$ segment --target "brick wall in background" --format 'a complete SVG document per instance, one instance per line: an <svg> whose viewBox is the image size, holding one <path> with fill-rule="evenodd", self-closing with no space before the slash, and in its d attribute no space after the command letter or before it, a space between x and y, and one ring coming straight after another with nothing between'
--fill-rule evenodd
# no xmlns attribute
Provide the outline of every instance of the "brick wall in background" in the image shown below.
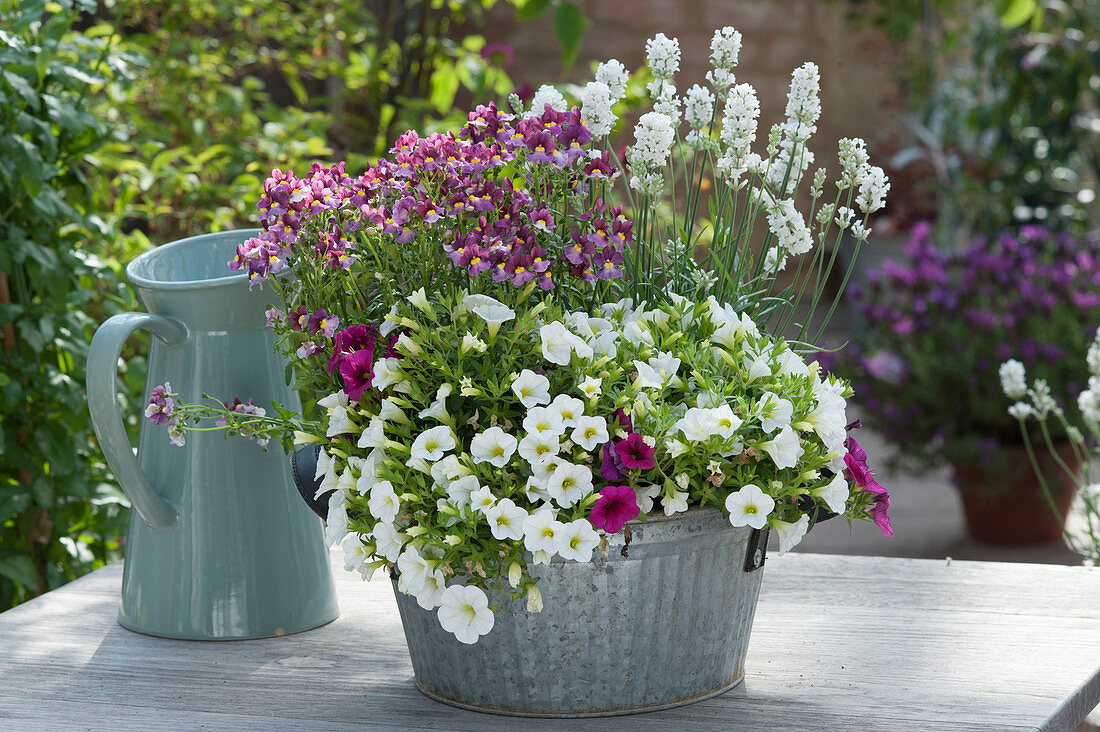
<svg viewBox="0 0 1100 732"><path fill-rule="evenodd" d="M644 41L659 32L679 38L682 51L681 70L675 80L680 93L695 83L705 84L710 40L715 28L730 25L743 32L743 46L737 71L738 81L755 85L762 105L760 137L764 139L771 124L782 119L791 70L809 60L821 68L823 111L816 144L818 163L833 167L836 158L835 140L846 135L866 138L874 154L901 126L901 102L890 64L894 62L888 42L873 31L856 31L844 17L854 4L819 0L577 0L590 22L577 64L567 75L563 70L549 15L526 24L515 21L511 7L500 4L491 12L484 32L488 41L510 43L517 59L509 71L517 85L591 81L591 62L617 58L632 71L644 64Z"/></svg>

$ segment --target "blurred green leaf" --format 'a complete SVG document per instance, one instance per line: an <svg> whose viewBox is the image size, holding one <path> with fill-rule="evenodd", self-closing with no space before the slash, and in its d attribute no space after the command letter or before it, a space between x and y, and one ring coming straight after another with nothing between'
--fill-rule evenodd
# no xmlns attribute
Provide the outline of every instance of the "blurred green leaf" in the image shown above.
<svg viewBox="0 0 1100 732"><path fill-rule="evenodd" d="M578 55L583 37L588 25L588 20L578 6L568 0L564 0L555 7L553 21L554 33L563 50L563 63L567 68L572 66Z"/></svg>

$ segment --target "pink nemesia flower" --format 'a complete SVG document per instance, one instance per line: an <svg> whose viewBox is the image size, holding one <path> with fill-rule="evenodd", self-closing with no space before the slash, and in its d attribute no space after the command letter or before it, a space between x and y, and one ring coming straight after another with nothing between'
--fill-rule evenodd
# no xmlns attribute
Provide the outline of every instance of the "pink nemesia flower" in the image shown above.
<svg viewBox="0 0 1100 732"><path fill-rule="evenodd" d="M600 492L600 497L593 506L590 513L590 521L592 525L612 534L619 532L627 522L637 517L640 511L634 490L628 486L605 486Z"/></svg>

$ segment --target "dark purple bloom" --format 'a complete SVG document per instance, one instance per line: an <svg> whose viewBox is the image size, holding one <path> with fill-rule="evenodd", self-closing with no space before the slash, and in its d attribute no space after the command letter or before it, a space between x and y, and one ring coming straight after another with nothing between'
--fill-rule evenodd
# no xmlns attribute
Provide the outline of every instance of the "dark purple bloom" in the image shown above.
<svg viewBox="0 0 1100 732"><path fill-rule="evenodd" d="M331 375L348 355L354 352L366 350L368 359L373 356L374 343L379 334L376 327L365 325L354 325L336 333L333 351L326 368Z"/></svg>
<svg viewBox="0 0 1100 732"><path fill-rule="evenodd" d="M629 485L605 486L600 492L600 497L593 506L590 513L590 521L592 525L612 534L619 532L627 522L634 519L641 513L634 490Z"/></svg>
<svg viewBox="0 0 1100 732"><path fill-rule="evenodd" d="M344 391L348 396L350 402L356 402L360 400L364 392L371 387L371 381L373 377L373 366L372 349L362 349L347 355L340 364L339 370L344 383Z"/></svg>
<svg viewBox="0 0 1100 732"><path fill-rule="evenodd" d="M609 441L602 446L602 462L600 468L600 474L606 481L619 481L623 480L627 477L625 465L615 449L614 441Z"/></svg>
<svg viewBox="0 0 1100 732"><path fill-rule="evenodd" d="M174 414L176 403L172 396L170 383L156 386L151 392L145 412L145 416L149 422L162 426L173 426L178 423L178 416Z"/></svg>
<svg viewBox="0 0 1100 732"><path fill-rule="evenodd" d="M626 468L631 469L651 470L654 466L655 449L647 444L640 433L631 432L626 438L615 445L615 450Z"/></svg>

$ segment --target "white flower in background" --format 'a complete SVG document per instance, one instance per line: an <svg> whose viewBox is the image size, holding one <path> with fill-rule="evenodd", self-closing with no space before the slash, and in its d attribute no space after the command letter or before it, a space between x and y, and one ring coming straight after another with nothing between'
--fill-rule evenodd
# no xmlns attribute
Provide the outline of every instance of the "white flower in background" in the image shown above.
<svg viewBox="0 0 1100 732"><path fill-rule="evenodd" d="M1029 393L1037 418L1044 419L1053 411L1057 409L1057 404L1052 395L1047 381L1043 379L1035 379ZM1089 386L1087 391L1100 392L1100 382L1094 377L1090 377Z"/></svg>
<svg viewBox="0 0 1100 732"><path fill-rule="evenodd" d="M794 468L804 452L797 435L790 426L786 426L773 439L756 444L758 448L762 449L771 457L777 468Z"/></svg>
<svg viewBox="0 0 1100 732"><path fill-rule="evenodd" d="M527 550L534 552L543 551L552 556L556 551L556 535L565 525L556 519L554 512L551 508L545 508L532 513L523 521L524 545Z"/></svg>
<svg viewBox="0 0 1100 732"><path fill-rule="evenodd" d="M647 514L653 509L654 501L661 493L661 488L658 484L645 487L635 487L634 489L638 505L642 514Z"/></svg>
<svg viewBox="0 0 1100 732"><path fill-rule="evenodd" d="M673 491L671 495L665 494L662 501L665 515L669 516L688 511L688 493L685 491Z"/></svg>
<svg viewBox="0 0 1100 732"><path fill-rule="evenodd" d="M329 415L328 426L326 433L326 437L333 437L348 433L354 433L358 431L346 408L342 406L336 406L331 411Z"/></svg>
<svg viewBox="0 0 1100 732"><path fill-rule="evenodd" d="M867 228L862 221L856 221L851 227L850 234L856 239L860 241L865 241L871 233L871 229Z"/></svg>
<svg viewBox="0 0 1100 732"><path fill-rule="evenodd" d="M557 111L564 111L568 109L569 105L563 96L554 86L546 84L539 87L531 101L531 114L541 115L544 112L546 104L550 104L551 108Z"/></svg>
<svg viewBox="0 0 1100 732"><path fill-rule="evenodd" d="M649 331L647 326L638 321L631 321L624 326L623 333L623 339L628 342L636 348L644 345L652 347L654 344L653 338Z"/></svg>
<svg viewBox="0 0 1100 732"><path fill-rule="evenodd" d="M777 358L779 366L779 374L785 376L809 376L809 369L806 363L801 356L793 351L788 349L780 353Z"/></svg>
<svg viewBox="0 0 1100 732"><path fill-rule="evenodd" d="M737 65L742 44L742 34L730 25L714 31L710 46L711 51L710 62L715 68L728 70L733 68Z"/></svg>
<svg viewBox="0 0 1100 732"><path fill-rule="evenodd" d="M379 449L384 447L386 443L386 437L384 432L385 422L381 419L376 417L371 419L367 427L362 433L357 443L357 447L362 448Z"/></svg>
<svg viewBox="0 0 1100 732"><path fill-rule="evenodd" d="M508 498L504 498L491 507L484 511L485 518L489 524L494 537L501 540L507 539L518 540L523 537L523 522L529 515L526 510L518 506Z"/></svg>
<svg viewBox="0 0 1100 732"><path fill-rule="evenodd" d="M816 123L822 110L819 97L820 77L818 67L813 62L807 62L793 71L786 108L787 124L785 131L795 142L806 142L816 129Z"/></svg>
<svg viewBox="0 0 1100 732"><path fill-rule="evenodd" d="M377 555L381 556L390 562L395 562L401 552L405 537L396 527L393 523L378 521L371 532L375 546Z"/></svg>
<svg viewBox="0 0 1100 732"><path fill-rule="evenodd" d="M357 571L365 581L369 581L377 567L358 534L350 533L341 541L341 547L344 553L344 571Z"/></svg>
<svg viewBox="0 0 1100 732"><path fill-rule="evenodd" d="M1090 374L1100 376L1100 329L1098 329L1093 341L1090 345L1087 352L1086 359L1088 370Z"/></svg>
<svg viewBox="0 0 1100 732"><path fill-rule="evenodd" d="M330 547L344 538L349 532L347 524L347 494L344 490L337 488L329 498L328 509L326 516L324 542L326 546Z"/></svg>
<svg viewBox="0 0 1100 732"><path fill-rule="evenodd" d="M555 535L555 545L557 553L565 558L580 562L587 562L591 560L592 553L600 541L600 537L588 520L584 519L578 519L565 524Z"/></svg>
<svg viewBox="0 0 1100 732"><path fill-rule="evenodd" d="M560 446L558 433L548 432L530 432L518 443L518 452L523 459L532 464L543 462L557 456Z"/></svg>
<svg viewBox="0 0 1100 732"><path fill-rule="evenodd" d="M678 39L668 38L662 33L646 41L646 52L647 64L651 69L653 77L657 79L668 79L674 76L679 69L680 57L681 53Z"/></svg>
<svg viewBox="0 0 1100 732"><path fill-rule="evenodd" d="M672 145L675 138L675 131L672 119L658 112L652 111L641 116L635 128L635 145L627 150L627 159L633 170L631 187L655 196L663 188L664 178L660 171L667 164ZM651 172L649 177L638 177Z"/></svg>
<svg viewBox="0 0 1100 732"><path fill-rule="evenodd" d="M474 493L478 492L483 490L478 481L477 477L473 475L465 475L450 482L445 489L449 499L456 507L470 506L473 501L472 497Z"/></svg>
<svg viewBox="0 0 1100 732"><path fill-rule="evenodd" d="M839 514L843 514L850 492L849 486L842 474L838 473L834 477L828 484L814 489L810 492L815 496L824 500L830 511Z"/></svg>
<svg viewBox="0 0 1100 732"><path fill-rule="evenodd" d="M724 440L728 440L736 436L737 432L743 423L743 420L736 415L728 404L721 404L718 406L710 409L713 425L711 429L712 433L717 435Z"/></svg>
<svg viewBox="0 0 1100 732"><path fill-rule="evenodd" d="M1035 411L1030 404L1021 401L1011 405L1008 409L1009 415L1017 419L1025 419L1032 416L1035 416Z"/></svg>
<svg viewBox="0 0 1100 732"><path fill-rule="evenodd" d="M858 185L861 172L869 163L869 156L866 146L866 142L860 138L843 138L838 141L838 157L842 171L840 185L842 190L846 188Z"/></svg>
<svg viewBox="0 0 1100 732"><path fill-rule="evenodd" d="M402 424L409 424L409 419L401 409L387 397L380 402L378 418L384 422L394 422ZM441 386L439 392L443 391L444 387L450 388L448 384Z"/></svg>
<svg viewBox="0 0 1100 732"><path fill-rule="evenodd" d="M450 585L442 594L438 615L440 625L447 631L453 634L460 643L473 644L482 636L490 632L495 624L495 616L488 606L488 598L482 590L475 586Z"/></svg>
<svg viewBox="0 0 1100 732"><path fill-rule="evenodd" d="M454 449L456 443L449 427L443 426L437 426L421 432L414 441L411 448L411 458L434 462L442 458L444 454Z"/></svg>
<svg viewBox="0 0 1100 732"><path fill-rule="evenodd" d="M592 492L593 488L591 469L586 466L563 461L558 465L546 483L546 490L557 503L564 508L570 507Z"/></svg>
<svg viewBox="0 0 1100 732"><path fill-rule="evenodd" d="M576 420L584 414L584 403L582 400L562 394L556 396L549 406L548 409L557 414L561 421L564 434L564 428L576 426ZM526 420L524 426L527 430Z"/></svg>
<svg viewBox="0 0 1100 732"><path fill-rule="evenodd" d="M494 304L486 304L476 305L470 309L476 315L485 321L488 326L488 332L490 340L494 339L501 325L515 318L515 311L500 303Z"/></svg>
<svg viewBox="0 0 1100 732"><path fill-rule="evenodd" d="M576 421L576 425L571 434L572 441L590 453L599 445L605 443L610 439L605 418L601 416L581 416Z"/></svg>
<svg viewBox="0 0 1100 732"><path fill-rule="evenodd" d="M615 124L617 117L612 110L614 102L611 91L606 84L598 81L588 82L581 95L582 119L594 136L601 137L610 133Z"/></svg>
<svg viewBox="0 0 1100 732"><path fill-rule="evenodd" d="M602 379L586 376L582 382L578 386L579 391L587 398L592 399L598 397L601 393Z"/></svg>
<svg viewBox="0 0 1100 732"><path fill-rule="evenodd" d="M606 85L611 93L613 103L620 101L625 95L629 79L629 74L624 65L616 59L611 59L598 65L595 75L595 80Z"/></svg>
<svg viewBox="0 0 1100 732"><path fill-rule="evenodd" d="M852 223L856 213L851 209L845 206L842 206L837 209L836 213L835 222L840 229L847 229Z"/></svg>
<svg viewBox="0 0 1100 732"><path fill-rule="evenodd" d="M371 385L375 388L381 391L397 384L401 381L402 374L399 364L399 360L395 358L381 358L375 362L373 369L373 375Z"/></svg>
<svg viewBox="0 0 1100 732"><path fill-rule="evenodd" d="M884 206L886 196L890 189L888 178L882 168L865 164L860 170L857 176L857 182L859 189L856 201L862 211L867 214L875 212Z"/></svg>
<svg viewBox="0 0 1100 732"><path fill-rule="evenodd" d="M582 358L590 358L594 355L591 347L580 337L568 330L563 323L556 321L543 326L539 330L541 349L544 358L552 363L565 366L570 364L571 356L574 351Z"/></svg>
<svg viewBox="0 0 1100 732"><path fill-rule="evenodd" d="M772 375L772 362L767 353L756 353L750 350L746 350L746 359L748 362L748 381L750 382L759 379L769 379Z"/></svg>
<svg viewBox="0 0 1100 732"><path fill-rule="evenodd" d="M785 199L769 209L767 217L769 229L776 239L778 249L786 255L799 255L809 252L812 248L812 235L802 216L791 199Z"/></svg>
<svg viewBox="0 0 1100 732"><path fill-rule="evenodd" d="M505 432L499 427L491 427L483 432L474 436L470 444L470 453L474 462L479 463L487 462L497 467L504 467L509 461L517 449L518 443L515 437Z"/></svg>
<svg viewBox="0 0 1100 732"><path fill-rule="evenodd" d="M770 391L765 391L759 399L756 408L759 412L761 420L761 430L768 435L777 429L789 426L793 412L793 405L789 400L781 398Z"/></svg>
<svg viewBox="0 0 1100 732"><path fill-rule="evenodd" d="M479 353L484 353L488 347L487 343L468 332L464 336L460 348L460 353L464 354L471 349Z"/></svg>
<svg viewBox="0 0 1100 732"><path fill-rule="evenodd" d="M525 408L530 409L538 405L545 405L550 403L549 388L549 380L544 376L536 373L529 369L524 369L513 382L511 388Z"/></svg>
<svg viewBox="0 0 1100 732"><path fill-rule="evenodd" d="M756 139L760 106L754 87L748 84L738 84L730 90L724 105L720 135L722 146L722 155L717 164L719 171L731 182L737 182L745 172L751 169L748 158L751 147Z"/></svg>
<svg viewBox="0 0 1100 732"><path fill-rule="evenodd" d="M545 407L539 406L529 409L522 423L523 428L529 435L550 435L559 436L564 434L566 426L559 411L551 405Z"/></svg>
<svg viewBox="0 0 1100 732"><path fill-rule="evenodd" d="M493 506L496 502L491 490L488 486L484 486L470 493L470 506L474 510L483 514Z"/></svg>
<svg viewBox="0 0 1100 732"><path fill-rule="evenodd" d="M698 85L694 85L686 91L684 116L692 130L701 130L711 124L714 113L714 95L706 88Z"/></svg>
<svg viewBox="0 0 1100 732"><path fill-rule="evenodd" d="M774 520L770 523L773 529L779 537L780 542L779 553L780 556L788 552L802 540L808 530L809 520L808 516L803 515L794 523L778 520Z"/></svg>
<svg viewBox="0 0 1100 732"><path fill-rule="evenodd" d="M1001 364L999 368L999 374L1003 392L1009 399L1019 399L1025 395L1027 391L1025 367L1019 360L1011 359Z"/></svg>
<svg viewBox="0 0 1100 732"><path fill-rule="evenodd" d="M1078 395L1078 406L1085 420L1090 423L1095 424L1100 424L1100 377L1090 376L1088 387ZM1035 404L1038 408L1038 399Z"/></svg>
<svg viewBox="0 0 1100 732"><path fill-rule="evenodd" d="M729 495L725 501L725 506L729 514L729 521L733 527L749 526L755 529L761 529L766 525L768 516L773 511L775 504L774 498L764 493L757 485L751 483L744 486L738 491Z"/></svg>
<svg viewBox="0 0 1100 732"><path fill-rule="evenodd" d="M374 483L370 490L370 495L368 501L368 509L373 516L384 523L392 523L400 511L401 505L390 481L383 480Z"/></svg>

